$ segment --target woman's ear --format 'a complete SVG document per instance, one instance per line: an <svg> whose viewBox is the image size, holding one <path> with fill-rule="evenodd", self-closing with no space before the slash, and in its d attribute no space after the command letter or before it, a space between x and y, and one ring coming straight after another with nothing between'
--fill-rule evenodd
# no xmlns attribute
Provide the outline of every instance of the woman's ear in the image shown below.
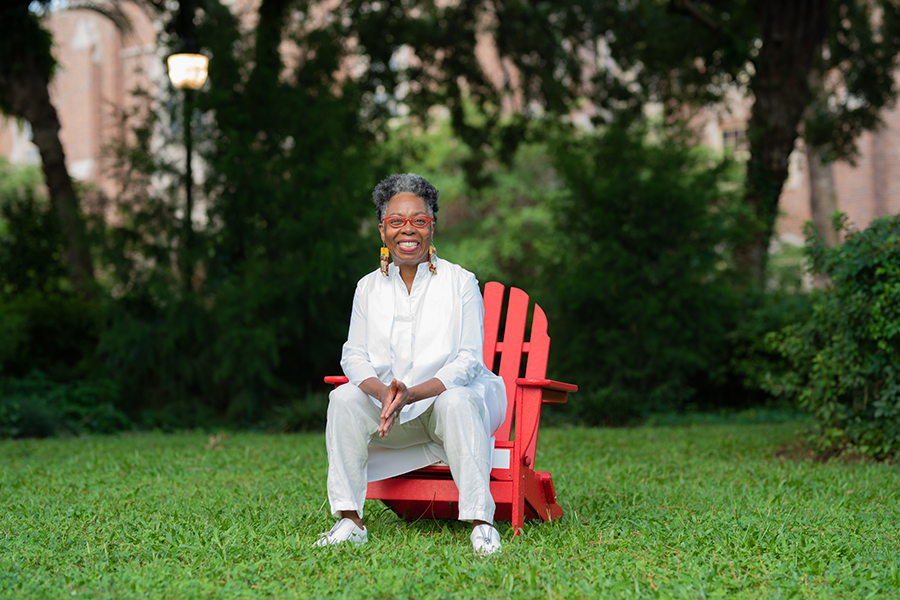
<svg viewBox="0 0 900 600"><path fill-rule="evenodd" d="M381 239L383 244L386 245L386 243L384 231L384 225L379 223L378 227Z"/></svg>

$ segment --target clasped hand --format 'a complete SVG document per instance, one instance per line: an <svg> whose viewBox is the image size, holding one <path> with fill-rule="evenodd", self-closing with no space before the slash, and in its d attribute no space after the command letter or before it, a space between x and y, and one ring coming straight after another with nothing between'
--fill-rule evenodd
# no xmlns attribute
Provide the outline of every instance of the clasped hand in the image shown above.
<svg viewBox="0 0 900 600"><path fill-rule="evenodd" d="M410 403L412 396L408 388L403 382L393 379L390 385L386 386L382 392L380 399L382 407L381 420L378 431L380 437L384 437L388 435L395 422L399 421L400 412L404 406Z"/></svg>

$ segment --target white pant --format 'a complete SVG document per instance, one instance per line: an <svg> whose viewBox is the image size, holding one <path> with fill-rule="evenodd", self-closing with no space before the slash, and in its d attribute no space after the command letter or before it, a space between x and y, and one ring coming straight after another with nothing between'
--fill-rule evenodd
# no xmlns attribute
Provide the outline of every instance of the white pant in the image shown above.
<svg viewBox="0 0 900 600"><path fill-rule="evenodd" d="M465 521L481 520L492 523L495 507L489 485L491 466L489 440L483 425L484 403L476 393L464 386L442 392L422 415L405 423L395 422L388 436L381 438L377 434L381 416L380 409L367 394L352 384L344 384L331 392L327 415L326 442L329 465L327 487L332 514L338 518L341 511L357 511L361 518L367 490L366 474L369 443L396 449L425 444L439 444L446 455L453 479L459 491L459 519Z"/></svg>

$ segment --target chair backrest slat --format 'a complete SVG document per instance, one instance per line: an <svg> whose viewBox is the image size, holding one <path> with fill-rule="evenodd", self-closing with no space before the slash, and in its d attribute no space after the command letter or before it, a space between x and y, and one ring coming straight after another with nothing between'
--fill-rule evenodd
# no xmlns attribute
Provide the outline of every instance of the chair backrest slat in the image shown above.
<svg viewBox="0 0 900 600"><path fill-rule="evenodd" d="M484 337L483 358L488 369L493 370L496 352L501 351L497 343L505 286L498 282L489 282L485 285L484 296L484 306L485 310L484 321Z"/></svg>
<svg viewBox="0 0 900 600"><path fill-rule="evenodd" d="M509 441L514 411L516 386L515 379L519 377L529 301L528 295L523 291L517 288L511 288L508 300L501 358L498 373L504 380L506 384L507 400L507 414L504 422L495 434L497 440Z"/></svg>
<svg viewBox="0 0 900 600"><path fill-rule="evenodd" d="M535 304L533 314L530 342L523 345L529 346L529 354L526 369L526 377L533 379L542 379L546 377L546 372L549 353L550 339L547 330L547 319L545 314L539 305Z"/></svg>
<svg viewBox="0 0 900 600"><path fill-rule="evenodd" d="M550 339L547 333L547 317L539 305L535 304L533 314L530 341L531 352L529 354L526 369L526 377L532 379L542 379L546 377L547 364L549 355ZM533 398L529 398L526 408L521 414L524 421L523 430L536 432L531 438L522 456L530 457L532 465L535 457L538 429L540 421L540 401L535 402ZM534 391L528 393L534 395Z"/></svg>

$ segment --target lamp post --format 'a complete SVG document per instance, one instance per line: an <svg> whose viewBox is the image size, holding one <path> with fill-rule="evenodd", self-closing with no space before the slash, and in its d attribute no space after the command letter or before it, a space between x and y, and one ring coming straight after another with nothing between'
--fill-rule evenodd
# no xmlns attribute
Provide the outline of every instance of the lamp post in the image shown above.
<svg viewBox="0 0 900 600"><path fill-rule="evenodd" d="M193 231L192 224L192 212L193 208L192 197L192 119L193 93L204 85L208 72L208 58L199 53L193 37L186 36L184 42L184 47L177 53L169 56L167 60L169 77L174 87L184 91L184 140L186 152L185 198L185 211L183 219L182 250L182 267L185 290L191 289Z"/></svg>

